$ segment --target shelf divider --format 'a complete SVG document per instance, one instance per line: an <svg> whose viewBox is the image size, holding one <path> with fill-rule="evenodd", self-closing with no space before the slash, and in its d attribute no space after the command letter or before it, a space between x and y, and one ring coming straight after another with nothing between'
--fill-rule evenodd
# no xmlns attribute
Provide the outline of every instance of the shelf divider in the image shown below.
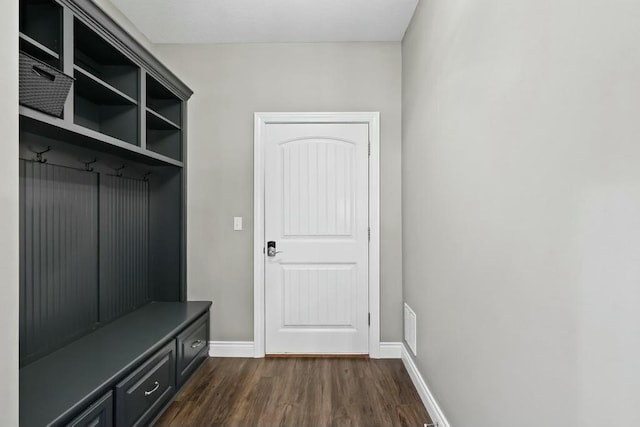
<svg viewBox="0 0 640 427"><path fill-rule="evenodd" d="M95 84L103 88L103 89L116 95L128 104L137 105L138 103L136 100L100 79L88 71L77 65L74 65L74 70L80 73L86 78L90 80Z"/></svg>
<svg viewBox="0 0 640 427"><path fill-rule="evenodd" d="M48 55L55 59L60 60L60 55L56 52L47 47L36 40L21 32L19 34L19 38L24 41L37 48Z"/></svg>
<svg viewBox="0 0 640 427"><path fill-rule="evenodd" d="M154 118L154 119L158 120L162 123L162 127L156 127L154 128L160 130L181 130L181 127L175 123L147 106L147 113L151 114ZM150 125L147 119L147 127L153 129L154 127Z"/></svg>
<svg viewBox="0 0 640 427"><path fill-rule="evenodd" d="M62 53L61 64L62 70L67 72L67 74L73 74L73 66L74 56L73 58L74 28L73 23L75 19L72 12L67 8L63 8L62 17ZM72 83L63 111L63 120L68 124L73 124L75 115L75 85Z"/></svg>

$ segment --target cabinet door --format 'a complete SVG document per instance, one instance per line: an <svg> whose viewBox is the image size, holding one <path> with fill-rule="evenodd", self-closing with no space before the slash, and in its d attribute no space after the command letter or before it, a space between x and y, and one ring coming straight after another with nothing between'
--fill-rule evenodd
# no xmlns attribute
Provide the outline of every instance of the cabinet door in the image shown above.
<svg viewBox="0 0 640 427"><path fill-rule="evenodd" d="M83 412L70 422L67 426L70 427L113 427L113 396L112 392L109 392L99 399Z"/></svg>
<svg viewBox="0 0 640 427"><path fill-rule="evenodd" d="M118 427L139 426L145 425L156 415L159 410L173 395L175 391L175 342L172 341L149 359L131 374L117 385L115 389L116 397L116 422Z"/></svg>
<svg viewBox="0 0 640 427"><path fill-rule="evenodd" d="M197 320L184 331L178 335L177 340L178 355L177 364L177 383L179 388L185 382L201 363L204 360L208 357L209 321L209 314L207 313Z"/></svg>

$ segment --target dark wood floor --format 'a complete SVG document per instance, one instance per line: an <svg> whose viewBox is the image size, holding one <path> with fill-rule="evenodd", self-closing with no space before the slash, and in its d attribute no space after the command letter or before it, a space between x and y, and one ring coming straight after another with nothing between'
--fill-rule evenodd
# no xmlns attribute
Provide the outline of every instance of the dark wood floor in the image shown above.
<svg viewBox="0 0 640 427"><path fill-rule="evenodd" d="M210 358L158 421L156 426L290 426L294 427L313 426L420 426L431 421L403 365L400 360L344 359L321 358L263 359Z"/></svg>

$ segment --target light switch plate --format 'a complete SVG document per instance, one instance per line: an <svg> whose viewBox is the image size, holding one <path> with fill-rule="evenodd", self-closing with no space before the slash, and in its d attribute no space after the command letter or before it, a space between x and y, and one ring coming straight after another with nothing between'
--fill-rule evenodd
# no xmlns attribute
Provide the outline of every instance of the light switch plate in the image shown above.
<svg viewBox="0 0 640 427"><path fill-rule="evenodd" d="M243 229L242 222L242 217L234 217L234 231L239 231Z"/></svg>

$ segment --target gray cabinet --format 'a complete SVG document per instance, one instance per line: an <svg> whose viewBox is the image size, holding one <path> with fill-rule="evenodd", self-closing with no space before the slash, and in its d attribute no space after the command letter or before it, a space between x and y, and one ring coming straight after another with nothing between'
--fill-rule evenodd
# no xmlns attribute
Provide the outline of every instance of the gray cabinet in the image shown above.
<svg viewBox="0 0 640 427"><path fill-rule="evenodd" d="M158 411L171 397L175 391L175 343L171 342L162 349L126 378L116 385L115 389L116 401L116 424L121 427L138 426L146 425Z"/></svg>
<svg viewBox="0 0 640 427"><path fill-rule="evenodd" d="M20 206L20 424L27 426L128 426L149 424L175 395L176 389L190 377L206 356L209 302L186 302L185 203L187 101L193 92L91 0L20 0L19 49L74 79L69 95L51 90L65 106L60 117L30 107L24 94L19 108ZM37 89L22 73L20 88ZM48 96L51 88L45 80L43 92Z"/></svg>
<svg viewBox="0 0 640 427"><path fill-rule="evenodd" d="M153 301L184 301L186 296L185 233L185 151L186 105L192 91L89 0L20 0L20 48L75 79L60 117L54 117L24 105L20 105L20 196L21 220L20 365L25 366L118 318ZM21 87L30 84L23 77ZM84 215L81 222L76 221L79 214Z"/></svg>
<svg viewBox="0 0 640 427"><path fill-rule="evenodd" d="M56 68L60 68L61 62L62 31L60 24L62 20L62 8L58 3L53 0L20 0L19 33L20 42L19 45L21 50L42 61Z"/></svg>
<svg viewBox="0 0 640 427"><path fill-rule="evenodd" d="M100 398L87 409L67 424L67 427L113 427L113 397L112 392L109 392Z"/></svg>
<svg viewBox="0 0 640 427"><path fill-rule="evenodd" d="M177 381L178 387L182 386L191 375L203 361L208 357L209 317L209 312L196 321L176 338L177 348Z"/></svg>
<svg viewBox="0 0 640 427"><path fill-rule="evenodd" d="M208 316L211 303L204 301L184 302L153 302L79 339L57 351L20 370L20 425L32 427L44 426L91 425L110 425L111 421L117 426L147 425L155 419L176 394L176 372L182 369L178 360L176 344L178 337L191 336L195 338L200 333L193 334ZM188 371L183 373L183 381L193 375L202 360L201 356L207 352L205 343L199 355L190 362Z"/></svg>
<svg viewBox="0 0 640 427"><path fill-rule="evenodd" d="M20 0L20 50L76 79L62 118L48 116L26 107L20 109L22 128L36 130L39 135L56 139L62 137L78 145L105 153L115 153L121 157L146 163L183 167L184 141L183 129L186 122L186 102L193 92L105 14L90 0Z"/></svg>

